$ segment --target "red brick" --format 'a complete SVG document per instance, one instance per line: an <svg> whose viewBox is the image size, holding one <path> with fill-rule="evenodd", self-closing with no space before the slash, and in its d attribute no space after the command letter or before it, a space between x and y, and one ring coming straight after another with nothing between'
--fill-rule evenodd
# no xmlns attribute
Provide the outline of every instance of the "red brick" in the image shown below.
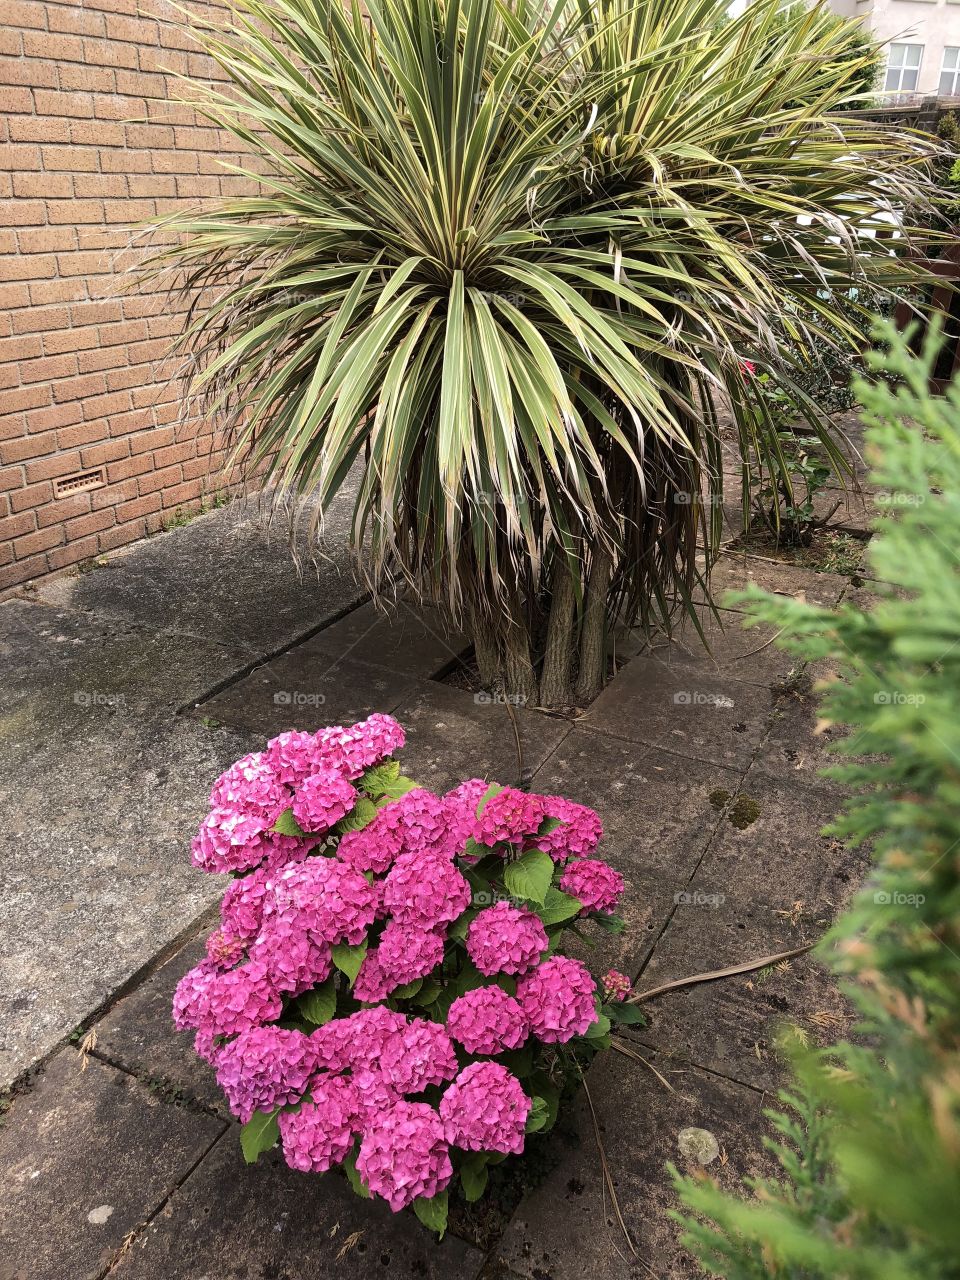
<svg viewBox="0 0 960 1280"><path fill-rule="evenodd" d="M108 95L113 95L115 91L115 71L111 68L96 67L85 64L75 63L62 65L60 69L60 86L62 90L89 92L93 94L94 115L101 118L104 113L101 108L104 101L109 101Z"/></svg>
<svg viewBox="0 0 960 1280"><path fill-rule="evenodd" d="M46 13L47 5L39 0L5 0L4 11L4 22L13 28L46 29Z"/></svg>
<svg viewBox="0 0 960 1280"><path fill-rule="evenodd" d="M20 538L35 530L36 526L34 512L26 511L0 520L0 542L16 539Z"/></svg>
<svg viewBox="0 0 960 1280"><path fill-rule="evenodd" d="M51 224L65 224L74 225L80 223L95 223L104 221L104 202L100 200L73 200L55 201L47 205L48 219Z"/></svg>
<svg viewBox="0 0 960 1280"><path fill-rule="evenodd" d="M16 226L33 226L47 221L45 215L46 211L44 203L39 200L12 199L0 201L0 224L7 227Z"/></svg>
<svg viewBox="0 0 960 1280"><path fill-rule="evenodd" d="M147 453L124 458L120 461L110 464L107 469L107 479L110 484L138 477L149 472L153 466L152 456ZM135 491L139 493L139 488Z"/></svg>
<svg viewBox="0 0 960 1280"><path fill-rule="evenodd" d="M43 168L49 171L66 171L72 173L82 172L86 173L95 172L98 166L98 153L95 148L79 146L51 146L42 147Z"/></svg>
<svg viewBox="0 0 960 1280"><path fill-rule="evenodd" d="M24 283L10 283L0 285L0 309L7 311L20 307L29 306L29 286Z"/></svg>
<svg viewBox="0 0 960 1280"><path fill-rule="evenodd" d="M31 114L34 109L34 100L30 88L18 86L6 86L0 85L0 111L6 114ZM43 90L38 90L38 92L50 92Z"/></svg>
<svg viewBox="0 0 960 1280"><path fill-rule="evenodd" d="M124 502L136 499L138 491L137 478L132 478L119 483L108 482L107 486L91 491L91 510L97 511L110 507L115 508Z"/></svg>
<svg viewBox="0 0 960 1280"><path fill-rule="evenodd" d="M36 511L37 527L43 529L55 524L62 524L71 519L88 513L90 509L90 495L86 492L65 497L46 504Z"/></svg>
<svg viewBox="0 0 960 1280"><path fill-rule="evenodd" d="M42 354L42 344L39 338L32 336L19 336L6 339L0 339L0 363L31 358ZM32 313L27 309L14 313L17 318L27 317Z"/></svg>
<svg viewBox="0 0 960 1280"><path fill-rule="evenodd" d="M75 302L86 297L86 284L82 278L75 277L66 279L56 279L49 281L36 282L30 285L30 298L33 306L43 306L59 302Z"/></svg>
<svg viewBox="0 0 960 1280"><path fill-rule="evenodd" d="M27 482L34 483L47 479L55 479L69 474L80 469L80 456L79 451L59 453L50 457L27 463L24 469Z"/></svg>
<svg viewBox="0 0 960 1280"><path fill-rule="evenodd" d="M112 528L99 536L98 542L101 553L113 550L129 543L144 536L149 531L146 522L142 520L137 520Z"/></svg>
<svg viewBox="0 0 960 1280"><path fill-rule="evenodd" d="M90 93L66 92L38 89L35 94L37 115L53 116L60 118L91 118L93 114L93 100Z"/></svg>
<svg viewBox="0 0 960 1280"><path fill-rule="evenodd" d="M68 355L60 356L45 356L40 359L21 362L19 368L23 383L42 382L48 387L61 384L61 380L71 377L77 371L76 356ZM68 395L62 399L70 399Z"/></svg>
<svg viewBox="0 0 960 1280"><path fill-rule="evenodd" d="M0 393L0 415L11 414L25 412L50 403L51 395L49 387L41 386L26 386L13 388Z"/></svg>
<svg viewBox="0 0 960 1280"><path fill-rule="evenodd" d="M199 502L201 488L199 480L191 480L181 484L165 489L162 494L164 508L192 505Z"/></svg>
<svg viewBox="0 0 960 1280"><path fill-rule="evenodd" d="M70 141L70 121L53 118L14 117L9 120L10 140L17 142L65 143Z"/></svg>
<svg viewBox="0 0 960 1280"><path fill-rule="evenodd" d="M13 193L18 198L55 199L67 199L73 196L73 179L67 174L29 173L15 173L13 177Z"/></svg>
<svg viewBox="0 0 960 1280"><path fill-rule="evenodd" d="M99 422L84 422L76 421L71 425L67 425L57 433L58 445L60 449L72 449L84 446L88 446L103 440L104 436L103 424ZM71 406L80 412L80 406Z"/></svg>
<svg viewBox="0 0 960 1280"><path fill-rule="evenodd" d="M62 402L77 399L83 399L88 396L102 394L105 390L105 381L101 374L91 374L58 380L53 387L54 397L57 402Z"/></svg>
<svg viewBox="0 0 960 1280"><path fill-rule="evenodd" d="M76 245L77 237L75 231L67 228L40 227L32 229L25 229L18 232L18 240L20 251L25 254L55 252L72 248Z"/></svg>
<svg viewBox="0 0 960 1280"><path fill-rule="evenodd" d="M16 513L25 510L34 510L50 502L53 494L52 482L46 481L11 492L9 499L11 510Z"/></svg>
<svg viewBox="0 0 960 1280"><path fill-rule="evenodd" d="M121 460L129 454L129 441L125 438L107 440L102 443L82 449L82 461L84 468L92 468Z"/></svg>
<svg viewBox="0 0 960 1280"><path fill-rule="evenodd" d="M65 7L51 3L48 7L48 25L50 30L56 32L65 32L82 35L93 36L104 35L106 28L104 15L76 9L71 6Z"/></svg>
<svg viewBox="0 0 960 1280"><path fill-rule="evenodd" d="M57 525L44 530L40 530L17 539L15 552L18 559L24 559L48 550L63 543L65 538L64 527Z"/></svg>
<svg viewBox="0 0 960 1280"><path fill-rule="evenodd" d="M28 431L33 432L56 430L60 433L62 429L80 421L82 415L80 406L75 403L55 405L46 405L30 410L25 416ZM65 447L61 434L58 434L58 445L61 449Z"/></svg>
<svg viewBox="0 0 960 1280"><path fill-rule="evenodd" d="M1 57L0 62L0 83L7 86L23 86L55 88L58 83L57 66L53 63L45 62L32 58L28 60L20 57Z"/></svg>
<svg viewBox="0 0 960 1280"><path fill-rule="evenodd" d="M78 36L60 33L28 31L23 34L23 52L26 58L47 59L57 62L73 62L82 61L84 57L83 42Z"/></svg>
<svg viewBox="0 0 960 1280"><path fill-rule="evenodd" d="M91 512L76 519L67 521L63 527L68 539L79 538L101 532L117 523L113 509L105 509L99 512Z"/></svg>
<svg viewBox="0 0 960 1280"><path fill-rule="evenodd" d="M52 431L40 432L5 442L0 447L0 460L5 466L50 454L57 449L57 432Z"/></svg>
<svg viewBox="0 0 960 1280"><path fill-rule="evenodd" d="M142 477L139 482L140 494L147 494L166 489L181 482L182 476L181 468L177 465L161 469L153 470Z"/></svg>
<svg viewBox="0 0 960 1280"><path fill-rule="evenodd" d="M57 571L93 558L98 552L98 541L96 536L90 536L51 550L48 554L47 559L50 571Z"/></svg>
<svg viewBox="0 0 960 1280"><path fill-rule="evenodd" d="M41 149L33 144L11 144L5 147L3 159L6 167L12 171L34 171L41 169Z"/></svg>
<svg viewBox="0 0 960 1280"><path fill-rule="evenodd" d="M130 520L141 518L147 515L161 510L163 504L161 494L157 493L133 499L117 505L115 510L118 523L124 523Z"/></svg>
<svg viewBox="0 0 960 1280"><path fill-rule="evenodd" d="M14 321L14 332L19 333L39 333L54 329L63 329L69 322L69 313L66 307L33 307L26 312L17 312Z"/></svg>

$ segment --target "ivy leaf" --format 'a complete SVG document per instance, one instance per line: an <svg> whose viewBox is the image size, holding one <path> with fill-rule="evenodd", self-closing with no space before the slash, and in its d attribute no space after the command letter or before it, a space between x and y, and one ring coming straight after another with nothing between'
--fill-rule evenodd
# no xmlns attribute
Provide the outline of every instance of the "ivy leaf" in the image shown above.
<svg viewBox="0 0 960 1280"><path fill-rule="evenodd" d="M553 925L572 918L580 912L583 904L579 899L563 892L551 885L547 890L543 904L536 912L545 925Z"/></svg>
<svg viewBox="0 0 960 1280"><path fill-rule="evenodd" d="M334 981L332 977L321 985L300 996L297 1001L297 1010L306 1020L315 1026L322 1026L333 1017L336 1009L336 991Z"/></svg>
<svg viewBox="0 0 960 1280"><path fill-rule="evenodd" d="M460 1177L465 1199L470 1203L479 1200L486 1188L488 1180L487 1153L483 1152L476 1152L463 1162L460 1168Z"/></svg>
<svg viewBox="0 0 960 1280"><path fill-rule="evenodd" d="M371 823L377 815L378 811L377 806L367 796L360 796L353 809L338 822L334 829L337 833L342 834L351 831L358 831L363 829Z"/></svg>
<svg viewBox="0 0 960 1280"><path fill-rule="evenodd" d="M646 1024L646 1017L636 1005L623 1003L611 1003L603 1006L604 1013L612 1020L627 1025Z"/></svg>
<svg viewBox="0 0 960 1280"><path fill-rule="evenodd" d="M352 988L367 951L368 944L366 940L356 945L338 944L332 947L331 955L335 967L346 976Z"/></svg>
<svg viewBox="0 0 960 1280"><path fill-rule="evenodd" d="M362 1198L370 1199L370 1192L362 1180L356 1166L356 1149L350 1151L343 1161L343 1166L351 1186L355 1193Z"/></svg>
<svg viewBox="0 0 960 1280"><path fill-rule="evenodd" d="M524 854L516 861L507 864L504 871L504 884L512 896L543 906L552 879L554 864L548 854L538 850L531 850Z"/></svg>
<svg viewBox="0 0 960 1280"><path fill-rule="evenodd" d="M272 831L285 836L302 837L306 834L295 819L292 808L288 808L281 813L275 822Z"/></svg>
<svg viewBox="0 0 960 1280"><path fill-rule="evenodd" d="M445 1190L430 1198L418 1197L413 1201L414 1211L421 1222L429 1229L438 1233L441 1240L446 1230L448 1214L448 1192Z"/></svg>
<svg viewBox="0 0 960 1280"><path fill-rule="evenodd" d="M526 1133L535 1133L542 1129L546 1126L549 1116L549 1105L542 1096L534 1096L532 1100L532 1106L526 1122L525 1129Z"/></svg>
<svg viewBox="0 0 960 1280"><path fill-rule="evenodd" d="M250 1164L255 1163L259 1155L273 1147L279 1141L280 1135L276 1117L280 1109L278 1108L269 1113L255 1112L251 1119L241 1127L240 1134L241 1147L246 1163Z"/></svg>

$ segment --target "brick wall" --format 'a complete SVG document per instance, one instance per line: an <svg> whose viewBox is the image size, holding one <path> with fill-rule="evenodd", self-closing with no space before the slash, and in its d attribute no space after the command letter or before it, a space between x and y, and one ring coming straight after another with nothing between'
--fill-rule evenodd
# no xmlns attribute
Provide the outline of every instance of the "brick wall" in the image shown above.
<svg viewBox="0 0 960 1280"><path fill-rule="evenodd" d="M184 94L174 74L209 80L216 69L195 47L175 10L162 0L3 0L0 30L0 138L6 158L0 170L0 593L49 572L79 563L163 527L175 514L193 511L217 484L221 454L208 429L178 426L179 392L162 360L181 319L161 297L121 292L131 260L129 227L144 218L210 197L236 194L244 180L225 173L217 161L241 159L229 151L229 140L173 99ZM104 483L58 497L58 480L100 470Z"/></svg>

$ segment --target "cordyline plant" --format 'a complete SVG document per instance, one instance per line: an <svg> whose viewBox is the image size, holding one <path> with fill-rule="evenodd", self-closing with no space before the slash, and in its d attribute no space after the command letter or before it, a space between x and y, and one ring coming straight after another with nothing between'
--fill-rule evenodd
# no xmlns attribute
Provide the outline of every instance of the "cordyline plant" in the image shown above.
<svg viewBox="0 0 960 1280"><path fill-rule="evenodd" d="M855 24L839 22L821 5L780 15L780 0L757 0L731 22L723 0L459 0L373 0L346 10L338 0L239 0L225 28L195 22L199 38L233 83L227 92L205 91L200 109L259 159L248 173L258 190L201 213L177 213L159 224L172 237L146 268L192 301L178 350L188 356L193 391L232 435L238 458L277 496L307 495L318 519L339 489L351 488L355 546L374 589L402 580L470 622L485 682L553 706L593 697L606 676L606 636L613 624L668 620L698 586L697 542L711 555L721 532L720 406L729 406L741 454L766 456L768 473L781 469L778 439L742 361L768 373L822 436L833 467L843 470L843 453L816 405L794 379L815 343L860 347L849 294L896 295L923 272L909 255L910 223L927 217L933 140L830 111L851 95L869 58ZM895 242L860 235L893 222L904 234Z"/></svg>
<svg viewBox="0 0 960 1280"><path fill-rule="evenodd" d="M472 779L439 797L403 776L393 753L404 745L403 729L392 717L376 714L354 726L284 733L230 767L213 786L210 811L193 843L193 862L204 871L234 873L204 960L179 983L173 1005L176 1026L196 1030L196 1051L213 1065L233 1111L243 1123L242 1146L248 1161L280 1140L286 1163L303 1172L322 1172L343 1164L357 1193L384 1198L395 1212L411 1205L424 1223L443 1233L450 1189L459 1184L467 1201L481 1197L489 1166L524 1151L526 1135L552 1126L565 1085L609 1039L610 1020L637 1021L636 1010L624 1002L631 980L613 970L598 985L581 962L562 953L563 931L577 922L620 933L623 922L614 913L625 886L622 876L593 855L603 832L596 812L560 797L529 794Z"/></svg>

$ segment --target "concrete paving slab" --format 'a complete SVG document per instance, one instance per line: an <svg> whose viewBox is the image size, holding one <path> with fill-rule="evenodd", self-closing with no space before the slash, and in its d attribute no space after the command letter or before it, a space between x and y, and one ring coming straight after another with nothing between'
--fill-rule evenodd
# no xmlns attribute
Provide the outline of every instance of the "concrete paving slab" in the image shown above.
<svg viewBox="0 0 960 1280"><path fill-rule="evenodd" d="M394 713L407 732L407 742L402 754L404 772L435 792L447 789L467 778L480 777L516 786L520 780L514 724L505 705L439 682L422 682L396 706ZM530 778L569 732L570 723L565 719L515 707L525 777Z"/></svg>
<svg viewBox="0 0 960 1280"><path fill-rule="evenodd" d="M55 605L240 647L249 655L270 652L292 642L317 624L364 598L353 573L353 558L346 545L349 522L349 502L335 503L326 523L327 545L323 558L311 563L306 531L309 514L302 516L292 545L300 553L299 567L292 554L291 541L281 520L270 528L254 502L238 502L197 518L183 526L135 544L110 557L89 572L50 580L39 585L37 598Z"/></svg>
<svg viewBox="0 0 960 1280"><path fill-rule="evenodd" d="M685 890L721 817L709 797L718 790L736 791L741 775L736 771L687 759L643 745L625 742L575 727L535 776L532 789L546 793L558 793L596 808L604 824L604 839L597 853L624 875L626 886L622 912L628 927L623 934L611 936L590 930L597 947L580 955L596 974L613 967L635 975L673 908L675 895Z"/></svg>
<svg viewBox="0 0 960 1280"><path fill-rule="evenodd" d="M641 656L628 663L586 711L581 723L597 731L672 751L685 757L745 771L766 736L772 715L771 694L766 688L694 667L666 666L656 657Z"/></svg>
<svg viewBox="0 0 960 1280"><path fill-rule="evenodd" d="M773 627L761 626L743 627L743 614L728 610L719 610L719 620L710 612L702 611L698 619L704 634L702 639L692 621L688 620L670 637L663 635L654 637L639 650L640 654L656 659L668 667L684 672L699 672L768 687L781 681L802 664L796 657L776 647L773 640L777 633Z"/></svg>
<svg viewBox="0 0 960 1280"><path fill-rule="evenodd" d="M126 996L122 997L96 1025L96 1053L144 1080L151 1080L168 1087L173 1093L229 1119L230 1113L225 1098L216 1081L213 1068L194 1052L192 1034L174 1032L171 1013L174 990L181 977L205 957L205 929Z"/></svg>
<svg viewBox="0 0 960 1280"><path fill-rule="evenodd" d="M418 1276L425 1280L474 1280L484 1258L478 1251L448 1235L440 1245L409 1211L394 1215L384 1203L359 1200L341 1175L301 1174L288 1169L277 1150L262 1156L254 1166L246 1166L240 1153L237 1128L233 1125L153 1222L141 1233L113 1273L117 1280L323 1280L369 1280L373 1277Z"/></svg>
<svg viewBox="0 0 960 1280"><path fill-rule="evenodd" d="M740 591L752 583L774 593L792 596L802 595L809 603L830 607L834 607L850 580L847 576L820 572L791 565L785 562L770 560L731 551L720 556L713 569L711 585L714 602L727 608L742 609L742 605L735 605L725 598L728 591Z"/></svg>
<svg viewBox="0 0 960 1280"><path fill-rule="evenodd" d="M192 709L192 715L251 731L263 741L287 729L314 730L328 724L349 724L364 718L375 711L390 713L418 684L416 678L388 667L337 657L321 650L299 646L261 666Z"/></svg>
<svg viewBox="0 0 960 1280"><path fill-rule="evenodd" d="M838 756L833 748L838 742L851 738L848 727L840 725L819 728L820 702L816 689L817 681L829 675L825 664L819 664L811 670L811 679L792 684L788 681L776 694L770 731L752 766L753 772L793 782L808 783L835 791L839 797L844 792L841 784L823 776L823 770L847 762L846 757ZM855 737L849 745L855 746Z"/></svg>
<svg viewBox="0 0 960 1280"><path fill-rule="evenodd" d="M636 986L646 991L670 981L817 942L860 883L870 862L867 853L845 849L837 840L819 833L837 811L836 795L821 788L792 786L750 773L739 796L733 798L699 868ZM741 975L664 994L643 1005L650 1023L641 1034L646 1043L757 1087L773 1087L780 1073L772 1047L781 1023L796 1020L813 1039L845 1033L849 1015L831 977L805 956L772 973Z"/></svg>
<svg viewBox="0 0 960 1280"><path fill-rule="evenodd" d="M385 609L369 601L321 630L300 647L304 653L368 662L406 674L426 679L454 663L472 643L466 635L452 628L440 609L403 599Z"/></svg>
<svg viewBox="0 0 960 1280"><path fill-rule="evenodd" d="M4 890L0 903L0 1087L58 1044L76 1025L178 935L223 890L189 866L189 841L206 808L209 787L217 775L250 746L250 736L230 730L213 730L171 714L185 693L198 692L235 669L236 657L228 648L178 635L150 633L126 623L14 599L0 608L0 638L5 678L0 704L0 837Z"/></svg>
<svg viewBox="0 0 960 1280"><path fill-rule="evenodd" d="M219 1120L165 1103L133 1078L89 1057L84 1071L80 1053L68 1048L51 1061L33 1089L15 1099L0 1129L0 1163L4 1170L4 1194L0 1201L0 1273L4 1280L91 1280L104 1274L123 1250L125 1239L161 1206L174 1187L187 1176L225 1127Z"/></svg>
<svg viewBox="0 0 960 1280"><path fill-rule="evenodd" d="M702 1127L714 1134L727 1161L713 1160L706 1171L728 1190L739 1186L742 1178L766 1172L769 1158L762 1149L764 1099L761 1094L694 1068L668 1076L676 1092L670 1094L647 1068L610 1051L596 1061L587 1078L619 1205L638 1258L634 1261L606 1191L589 1107L581 1095L575 1108L579 1145L568 1147L545 1182L521 1204L500 1245L498 1255L509 1269L533 1280L633 1280L654 1275L658 1280L683 1280L703 1274L679 1241L680 1227L668 1217L669 1210L680 1208L665 1165L671 1161L684 1171L694 1172L678 1147L678 1134L685 1127ZM647 1055L661 1069L657 1056Z"/></svg>

